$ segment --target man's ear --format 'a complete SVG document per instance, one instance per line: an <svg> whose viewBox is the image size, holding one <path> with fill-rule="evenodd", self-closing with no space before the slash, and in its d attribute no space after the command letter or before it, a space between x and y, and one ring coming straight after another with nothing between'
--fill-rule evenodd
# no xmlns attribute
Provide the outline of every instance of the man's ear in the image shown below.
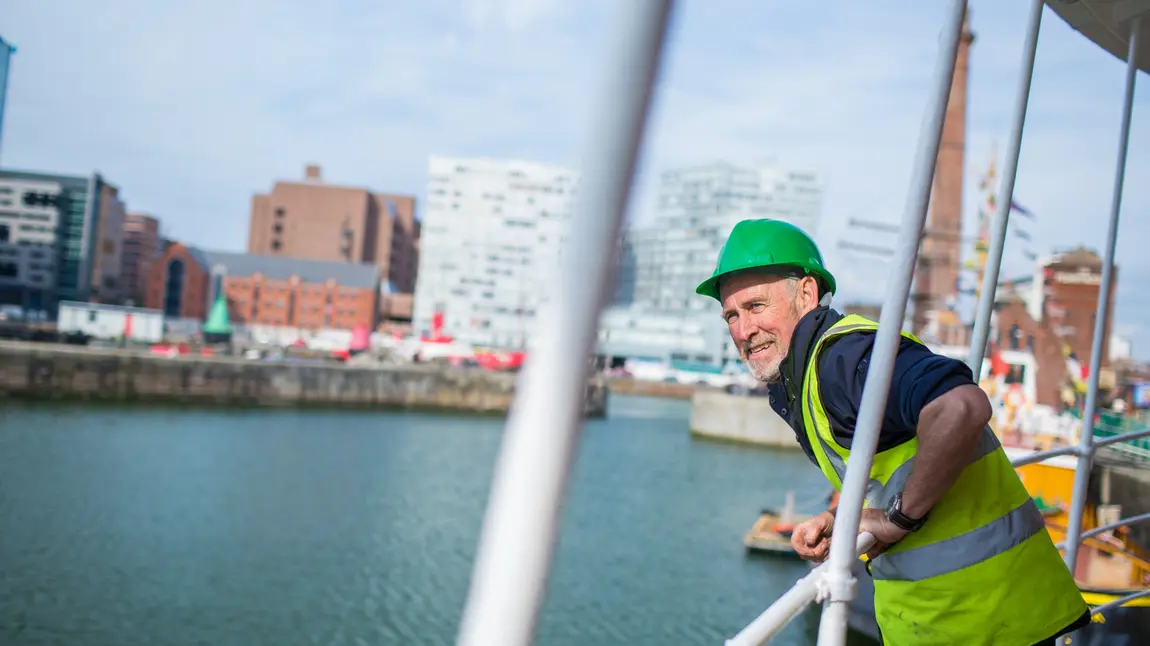
<svg viewBox="0 0 1150 646"><path fill-rule="evenodd" d="M813 276L807 275L800 282L800 290L802 301L804 311L810 311L819 306L818 285L817 281Z"/></svg>

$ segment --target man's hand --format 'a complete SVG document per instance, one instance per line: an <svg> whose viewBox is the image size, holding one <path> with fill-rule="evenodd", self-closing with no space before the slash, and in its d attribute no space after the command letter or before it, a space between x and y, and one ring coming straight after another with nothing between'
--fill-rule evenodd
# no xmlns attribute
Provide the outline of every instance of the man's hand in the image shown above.
<svg viewBox="0 0 1150 646"><path fill-rule="evenodd" d="M831 533L833 528L834 520L833 514L828 511L824 511L811 519L796 526L791 537L791 543L793 548L803 559L818 562L825 560L829 551Z"/></svg>
<svg viewBox="0 0 1150 646"><path fill-rule="evenodd" d="M884 510L873 508L867 508L862 510L859 527L859 533L868 532L874 536L876 542L867 553L868 558L873 559L906 536L909 532L896 526L888 519Z"/></svg>

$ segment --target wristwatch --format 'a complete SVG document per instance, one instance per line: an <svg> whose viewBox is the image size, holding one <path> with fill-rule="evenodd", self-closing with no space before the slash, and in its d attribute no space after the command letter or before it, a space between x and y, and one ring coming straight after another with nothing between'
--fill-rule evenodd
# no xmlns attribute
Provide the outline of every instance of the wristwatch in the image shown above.
<svg viewBox="0 0 1150 646"><path fill-rule="evenodd" d="M922 528L926 521L926 516L919 519L913 519L902 512L902 494L900 491L889 503L886 510L886 516L893 524L900 528L910 532L915 532Z"/></svg>

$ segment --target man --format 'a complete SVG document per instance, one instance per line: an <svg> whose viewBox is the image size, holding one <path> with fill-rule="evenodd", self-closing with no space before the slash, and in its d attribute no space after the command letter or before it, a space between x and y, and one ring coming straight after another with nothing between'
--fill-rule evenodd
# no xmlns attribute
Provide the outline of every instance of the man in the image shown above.
<svg viewBox="0 0 1150 646"><path fill-rule="evenodd" d="M907 332L902 336L860 526L877 538L866 567L874 580L876 618L885 643L901 646L963 645L1026 646L1053 643L1055 638L1090 622L1086 604L1044 527L1044 521L987 424L993 410L965 364L933 353ZM845 471L877 324L861 317L841 315L828 307L836 286L814 242L800 229L785 222L763 219L738 222L720 253L714 274L695 290L720 302L731 337L754 377L769 384L773 408L793 428L804 451L838 491ZM807 560L823 560L827 556L835 512L832 508L795 528L791 545Z"/></svg>

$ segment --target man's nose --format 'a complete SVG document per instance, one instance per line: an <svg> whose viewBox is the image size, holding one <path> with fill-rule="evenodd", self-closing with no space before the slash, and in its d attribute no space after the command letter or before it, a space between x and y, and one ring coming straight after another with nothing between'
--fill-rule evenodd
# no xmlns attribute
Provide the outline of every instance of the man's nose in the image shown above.
<svg viewBox="0 0 1150 646"><path fill-rule="evenodd" d="M742 343L748 341L755 332L754 326L744 317L739 317L733 329L735 342Z"/></svg>

